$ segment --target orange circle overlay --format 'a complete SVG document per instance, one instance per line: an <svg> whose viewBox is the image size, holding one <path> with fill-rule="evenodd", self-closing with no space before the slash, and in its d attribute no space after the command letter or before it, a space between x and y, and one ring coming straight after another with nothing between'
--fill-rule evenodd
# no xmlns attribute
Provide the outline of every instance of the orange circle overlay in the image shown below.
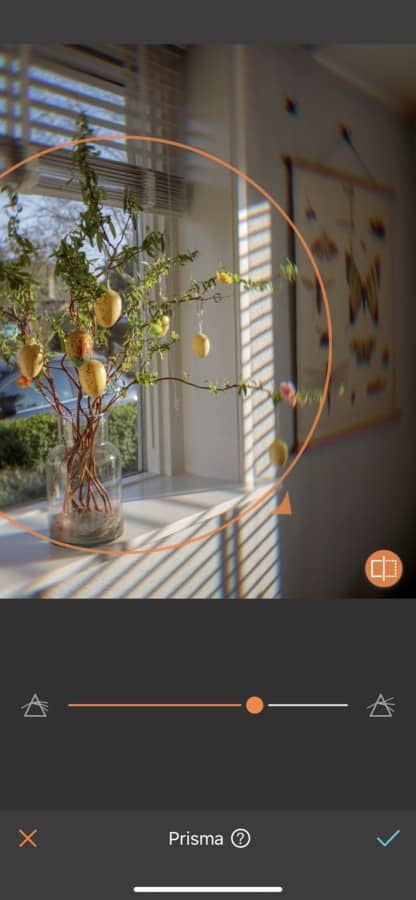
<svg viewBox="0 0 416 900"><path fill-rule="evenodd" d="M246 702L246 711L253 715L257 715L261 713L264 709L265 705L263 699L257 696L253 696L248 698Z"/></svg>
<svg viewBox="0 0 416 900"><path fill-rule="evenodd" d="M252 178L232 164L205 150L174 140L144 135L113 135L109 134L65 142L49 147L29 156L0 173L0 181L24 165L62 149L76 146L85 143L94 144L99 142L132 140L170 146L192 153L209 160L241 178L249 185L259 192L282 217L299 240L311 264L322 294L328 333L328 350L327 365L323 391L316 414L305 438L291 462L281 477L255 501L246 507L237 515L222 525L201 534L180 542L157 547L122 550L94 548L88 548L59 541L32 529L0 510L0 517L21 530L43 541L68 549L74 550L86 554L116 556L142 555L148 553L161 553L197 543L223 531L241 520L264 504L279 488L298 463L305 452L315 432L324 409L328 393L333 363L333 329L328 297L322 276L310 249L300 231L286 212L274 198Z"/></svg>
<svg viewBox="0 0 416 900"><path fill-rule="evenodd" d="M376 550L368 558L365 565L365 573L369 582L378 588L385 589L392 587L399 581L403 573L403 565L401 559L394 551L388 550Z"/></svg>

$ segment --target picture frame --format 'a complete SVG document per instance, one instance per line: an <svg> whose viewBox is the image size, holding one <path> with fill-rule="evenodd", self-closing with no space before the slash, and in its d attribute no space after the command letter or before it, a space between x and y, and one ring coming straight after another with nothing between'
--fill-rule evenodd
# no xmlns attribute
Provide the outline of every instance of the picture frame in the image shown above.
<svg viewBox="0 0 416 900"><path fill-rule="evenodd" d="M326 403L311 443L316 444L397 417L400 413L396 406L394 360L393 253L393 190L391 186L347 172L293 157L283 157L287 168L289 199L289 215L309 247L318 266L328 298L333 334L333 362ZM324 385L328 361L328 323L321 290L310 260L295 233L290 229L289 255L297 267L292 318L292 348L296 371L296 384L299 391L319 391ZM300 446L306 438L316 414L316 403L303 405L297 403L295 419L295 446Z"/></svg>

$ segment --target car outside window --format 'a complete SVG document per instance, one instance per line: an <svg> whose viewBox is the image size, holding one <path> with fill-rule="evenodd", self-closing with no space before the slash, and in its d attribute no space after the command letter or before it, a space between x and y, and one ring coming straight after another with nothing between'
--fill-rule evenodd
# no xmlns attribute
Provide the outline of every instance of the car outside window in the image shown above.
<svg viewBox="0 0 416 900"><path fill-rule="evenodd" d="M40 396L37 390L33 387L21 388L17 385L16 374L12 374L0 386L0 417L5 418L16 415L18 413L38 406Z"/></svg>

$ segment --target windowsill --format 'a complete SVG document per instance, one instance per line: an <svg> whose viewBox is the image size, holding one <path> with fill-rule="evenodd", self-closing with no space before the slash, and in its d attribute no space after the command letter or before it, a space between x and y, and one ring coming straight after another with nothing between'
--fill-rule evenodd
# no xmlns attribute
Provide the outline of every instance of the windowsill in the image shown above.
<svg viewBox="0 0 416 900"><path fill-rule="evenodd" d="M123 486L124 514L125 527L122 539L116 542L102 545L102 549L119 550L130 550L145 547L180 532L196 523L201 524L237 505L252 502L266 490L270 483L264 483L249 493L243 486L213 479L184 474L172 476L139 476L128 480ZM41 540L0 518L0 552L1 584L0 597L25 596L25 591L35 592L37 584L44 585L51 566L55 569L58 562L64 580L80 562L80 551L60 547L45 540ZM48 534L47 507L45 500L32 505L13 509L10 513L15 519L46 538ZM109 561L110 556L95 554L95 548L91 548L89 558ZM82 553L83 558L88 558L87 554Z"/></svg>

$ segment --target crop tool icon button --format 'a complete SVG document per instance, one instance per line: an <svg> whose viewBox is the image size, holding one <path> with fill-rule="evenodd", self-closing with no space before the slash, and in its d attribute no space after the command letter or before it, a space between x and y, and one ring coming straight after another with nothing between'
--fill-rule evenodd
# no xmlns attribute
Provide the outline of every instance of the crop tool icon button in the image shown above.
<svg viewBox="0 0 416 900"><path fill-rule="evenodd" d="M403 565L399 556L392 551L386 550L378 550L371 554L366 562L365 569L366 575L369 581L375 586L381 588L388 588L394 586L400 579L403 573Z"/></svg>
<svg viewBox="0 0 416 900"><path fill-rule="evenodd" d="M33 829L29 834L19 827L18 832L20 836L24 840L20 840L19 847L20 849L26 846L30 846L37 849L38 844L34 840L34 836L38 833L38 829Z"/></svg>

